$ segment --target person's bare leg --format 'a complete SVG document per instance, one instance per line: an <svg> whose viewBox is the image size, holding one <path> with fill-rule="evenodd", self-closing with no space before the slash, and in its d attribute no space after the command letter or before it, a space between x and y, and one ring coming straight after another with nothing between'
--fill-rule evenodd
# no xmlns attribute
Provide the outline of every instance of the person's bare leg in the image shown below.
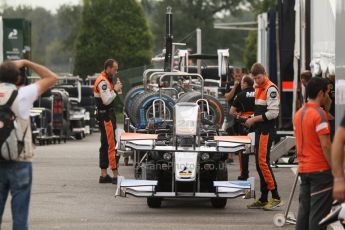
<svg viewBox="0 0 345 230"><path fill-rule="evenodd" d="M101 169L101 176L103 177L107 176L107 169Z"/></svg>

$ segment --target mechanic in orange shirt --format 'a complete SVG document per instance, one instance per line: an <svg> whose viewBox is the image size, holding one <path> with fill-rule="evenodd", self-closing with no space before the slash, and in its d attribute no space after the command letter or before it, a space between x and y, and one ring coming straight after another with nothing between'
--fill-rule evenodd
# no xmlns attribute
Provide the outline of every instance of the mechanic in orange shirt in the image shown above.
<svg viewBox="0 0 345 230"><path fill-rule="evenodd" d="M254 127L255 133L255 152L256 166L260 179L260 188L261 194L260 198L246 207L250 209L258 209L271 210L282 205L283 203L279 195L276 181L270 163L270 151L276 132L276 119L278 118L280 110L280 97L278 88L274 83L270 81L263 65L259 63L254 63L251 69L252 75L256 84L255 89L255 100L254 117L247 119L245 123L246 127ZM268 199L269 192L272 192L272 198Z"/></svg>
<svg viewBox="0 0 345 230"><path fill-rule="evenodd" d="M115 84L113 82L113 77L117 74L118 68L118 64L116 60L112 59L107 59L104 64L104 69L101 73L97 78L94 84L93 90L97 108L97 118L99 123L99 127L101 134L101 146L99 152L99 165L101 169L101 175L99 179L99 183L110 183L117 184L118 168L118 157L116 160L116 140L115 136L116 124L116 119L114 107L114 103L118 92L122 90L122 84L119 82ZM108 166L113 172L113 178L107 174L107 170Z"/></svg>
<svg viewBox="0 0 345 230"><path fill-rule="evenodd" d="M332 204L332 191L333 179L330 167L331 148L330 135L330 129L327 114L321 107L329 102L329 94L330 88L327 80L319 77L313 77L307 85L307 93L308 101L296 114L294 120L294 127L296 139L296 146L298 162L298 172L301 179L299 201L299 206L296 229L299 230L321 230L326 228L318 225L319 221L330 212Z"/></svg>

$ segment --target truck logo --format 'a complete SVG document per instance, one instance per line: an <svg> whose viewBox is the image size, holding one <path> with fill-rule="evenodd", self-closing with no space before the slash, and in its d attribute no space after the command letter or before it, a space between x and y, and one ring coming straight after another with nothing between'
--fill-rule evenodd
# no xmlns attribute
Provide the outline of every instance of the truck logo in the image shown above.
<svg viewBox="0 0 345 230"><path fill-rule="evenodd" d="M16 29L14 29L9 33L8 38L9 39L18 39L18 30Z"/></svg>

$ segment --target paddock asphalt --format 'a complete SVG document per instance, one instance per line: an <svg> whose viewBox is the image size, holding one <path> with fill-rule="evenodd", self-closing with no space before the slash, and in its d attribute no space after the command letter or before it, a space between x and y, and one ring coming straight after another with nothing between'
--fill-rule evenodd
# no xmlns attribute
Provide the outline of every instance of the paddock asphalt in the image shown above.
<svg viewBox="0 0 345 230"><path fill-rule="evenodd" d="M79 230L110 229L205 229L233 229L253 229L257 230L278 229L273 224L273 215L285 211L282 209L273 211L253 210L247 210L246 205L253 201L240 198L229 200L225 209L218 210L212 208L208 200L196 200L189 199L164 201L161 209L150 209L146 204L146 199L131 197L126 198L114 197L116 186L111 184L99 184L98 153L100 134L95 133L80 141L70 141L65 144L60 144L45 146L38 146L35 151L35 157L33 163L34 170L32 195L30 207L30 229L34 230L67 229ZM294 179L294 175L290 168L274 168L273 170L277 179L280 194L286 204ZM10 201L8 199L4 215L2 230L11 230L11 218ZM239 174L239 163L235 156L235 162L229 165L229 178L235 180ZM133 166L124 166L121 158L120 174L128 178L133 178ZM258 175L255 170L254 157L250 157L250 174L256 178L256 190L259 195L259 187ZM290 210L296 213L298 204L298 187ZM283 227L283 229L294 229L293 225Z"/></svg>

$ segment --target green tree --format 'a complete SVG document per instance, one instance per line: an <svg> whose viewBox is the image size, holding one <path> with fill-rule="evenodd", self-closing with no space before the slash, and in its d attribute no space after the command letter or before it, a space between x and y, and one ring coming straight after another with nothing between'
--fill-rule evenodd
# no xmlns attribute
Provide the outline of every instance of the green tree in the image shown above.
<svg viewBox="0 0 345 230"><path fill-rule="evenodd" d="M74 73L83 76L101 71L103 67L103 62L108 58L112 57L118 60L121 69L125 69L131 67L140 66L149 63L152 55L152 36L147 23L142 6L135 0L84 0L84 7L82 15L82 20L79 34L76 46L75 65Z"/></svg>
<svg viewBox="0 0 345 230"><path fill-rule="evenodd" d="M257 32L255 31L251 31L246 39L246 47L244 51L244 55L243 57L246 69L250 69L253 64L257 61Z"/></svg>
<svg viewBox="0 0 345 230"><path fill-rule="evenodd" d="M251 2L251 7L250 7L255 14L260 14L267 11L271 8L277 4L277 0L256 0Z"/></svg>
<svg viewBox="0 0 345 230"><path fill-rule="evenodd" d="M48 59L52 65L56 66L55 68L63 72L73 72L73 67L74 65L73 58L75 54L75 48L81 22L82 9L82 5L62 5L57 11L56 16L57 24L59 32L58 35L54 41L52 41L48 48L47 53Z"/></svg>
<svg viewBox="0 0 345 230"><path fill-rule="evenodd" d="M73 50L75 45L76 39L77 38L81 22L82 10L82 6L80 5L62 5L57 11L57 22L60 29L61 27L61 36L60 40L62 41L63 47L67 50Z"/></svg>

